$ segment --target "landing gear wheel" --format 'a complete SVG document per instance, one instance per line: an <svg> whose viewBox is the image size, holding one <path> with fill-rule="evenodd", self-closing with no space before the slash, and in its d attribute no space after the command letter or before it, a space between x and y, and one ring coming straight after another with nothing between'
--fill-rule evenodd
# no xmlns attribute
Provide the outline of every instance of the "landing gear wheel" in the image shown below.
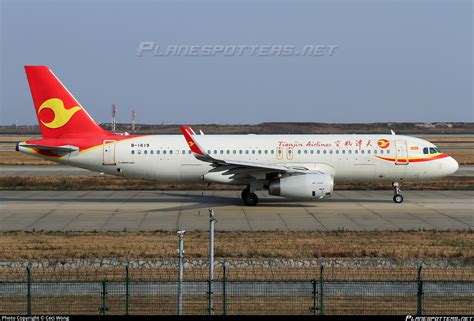
<svg viewBox="0 0 474 321"><path fill-rule="evenodd" d="M403 201L403 197L400 192L400 183L398 182L392 182L392 187L394 191L393 201L396 203L402 203Z"/></svg>
<svg viewBox="0 0 474 321"><path fill-rule="evenodd" d="M254 193L247 193L243 199L245 204L248 206L254 206L258 204L258 198L256 194Z"/></svg>
<svg viewBox="0 0 474 321"><path fill-rule="evenodd" d="M249 193L250 192L248 187L246 188L243 190L242 189L241 196L241 197L244 201L245 202L246 197Z"/></svg>
<svg viewBox="0 0 474 321"><path fill-rule="evenodd" d="M403 201L403 196L400 194L396 194L395 196L394 194L393 201L396 203L402 203Z"/></svg>

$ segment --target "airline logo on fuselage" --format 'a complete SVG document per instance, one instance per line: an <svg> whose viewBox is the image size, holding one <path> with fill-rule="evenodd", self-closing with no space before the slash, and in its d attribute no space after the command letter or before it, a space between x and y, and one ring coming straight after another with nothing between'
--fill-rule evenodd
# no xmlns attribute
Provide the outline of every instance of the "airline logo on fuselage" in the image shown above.
<svg viewBox="0 0 474 321"><path fill-rule="evenodd" d="M75 106L69 109L66 109L62 100L57 98L52 98L43 102L38 110L38 117L40 118L40 112L45 109L48 109L52 111L55 117L50 121L46 122L40 119L41 122L46 128L54 129L62 127L68 123L75 113L82 108L78 106Z"/></svg>
<svg viewBox="0 0 474 321"><path fill-rule="evenodd" d="M388 140L384 139L381 139L377 141L378 148L379 147L383 149L388 148L390 144Z"/></svg>

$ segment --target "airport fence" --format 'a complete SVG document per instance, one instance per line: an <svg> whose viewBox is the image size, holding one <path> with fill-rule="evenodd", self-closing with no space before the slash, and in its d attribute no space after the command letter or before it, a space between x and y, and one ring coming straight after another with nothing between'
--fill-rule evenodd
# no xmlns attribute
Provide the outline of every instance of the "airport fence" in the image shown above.
<svg viewBox="0 0 474 321"><path fill-rule="evenodd" d="M217 263L215 271L215 280L209 281L206 266L186 268L182 288L182 300L178 298L177 268L170 266L114 266L56 267L0 267L0 314L29 315L52 314L95 314L110 315L177 314L180 301L183 314L286 314L302 315L347 314L393 314L397 315L472 314L474 305L474 279L473 268L423 267L409 266L399 267L349 268L328 266L281 268L257 267L230 267L225 264Z"/></svg>

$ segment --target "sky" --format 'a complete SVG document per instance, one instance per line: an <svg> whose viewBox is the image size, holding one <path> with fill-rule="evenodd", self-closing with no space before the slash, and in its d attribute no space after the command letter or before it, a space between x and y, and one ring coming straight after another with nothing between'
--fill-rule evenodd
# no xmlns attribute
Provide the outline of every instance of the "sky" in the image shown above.
<svg viewBox="0 0 474 321"><path fill-rule="evenodd" d="M111 103L118 105L118 122L130 122L132 109L137 112L137 123L194 124L198 123L247 124L275 121L282 122L435 122L474 121L473 92L473 6L470 0L431 0L377 1L373 0L279 1L258 0L186 1L89 1L48 1L0 0L1 36L0 125L37 123L23 65L48 65L97 122L110 122ZM188 50L194 45L193 53L173 55L174 45ZM241 54L230 53L238 46L246 50ZM154 53L150 50L140 51L140 47L161 48ZM219 52L219 47L229 50L226 55ZM301 54L303 47L314 54ZM281 54L281 47L287 48L286 54Z"/></svg>

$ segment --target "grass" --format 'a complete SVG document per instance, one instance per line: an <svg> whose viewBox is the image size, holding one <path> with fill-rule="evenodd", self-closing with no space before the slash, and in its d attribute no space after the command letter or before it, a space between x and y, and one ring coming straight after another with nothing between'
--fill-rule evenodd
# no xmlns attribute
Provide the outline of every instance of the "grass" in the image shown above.
<svg viewBox="0 0 474 321"><path fill-rule="evenodd" d="M451 156L458 161L459 164L464 165L474 164L474 150L464 149L455 149L457 150L452 150L446 151L447 154Z"/></svg>
<svg viewBox="0 0 474 321"><path fill-rule="evenodd" d="M217 232L215 256L219 258L287 258L300 259L325 257L348 258L370 257L375 258L410 259L430 259L435 258L464 260L466 262L473 262L474 254L474 233L470 231L408 231L336 232ZM0 234L0 257L4 260L46 260L107 258L128 259L150 259L175 257L177 242L176 233L172 232L47 232L8 232ZM186 258L206 258L208 254L208 232L196 232L186 234Z"/></svg>
<svg viewBox="0 0 474 321"><path fill-rule="evenodd" d="M0 151L0 165L53 165L57 163L51 161L36 157L22 153L13 150L11 151Z"/></svg>

